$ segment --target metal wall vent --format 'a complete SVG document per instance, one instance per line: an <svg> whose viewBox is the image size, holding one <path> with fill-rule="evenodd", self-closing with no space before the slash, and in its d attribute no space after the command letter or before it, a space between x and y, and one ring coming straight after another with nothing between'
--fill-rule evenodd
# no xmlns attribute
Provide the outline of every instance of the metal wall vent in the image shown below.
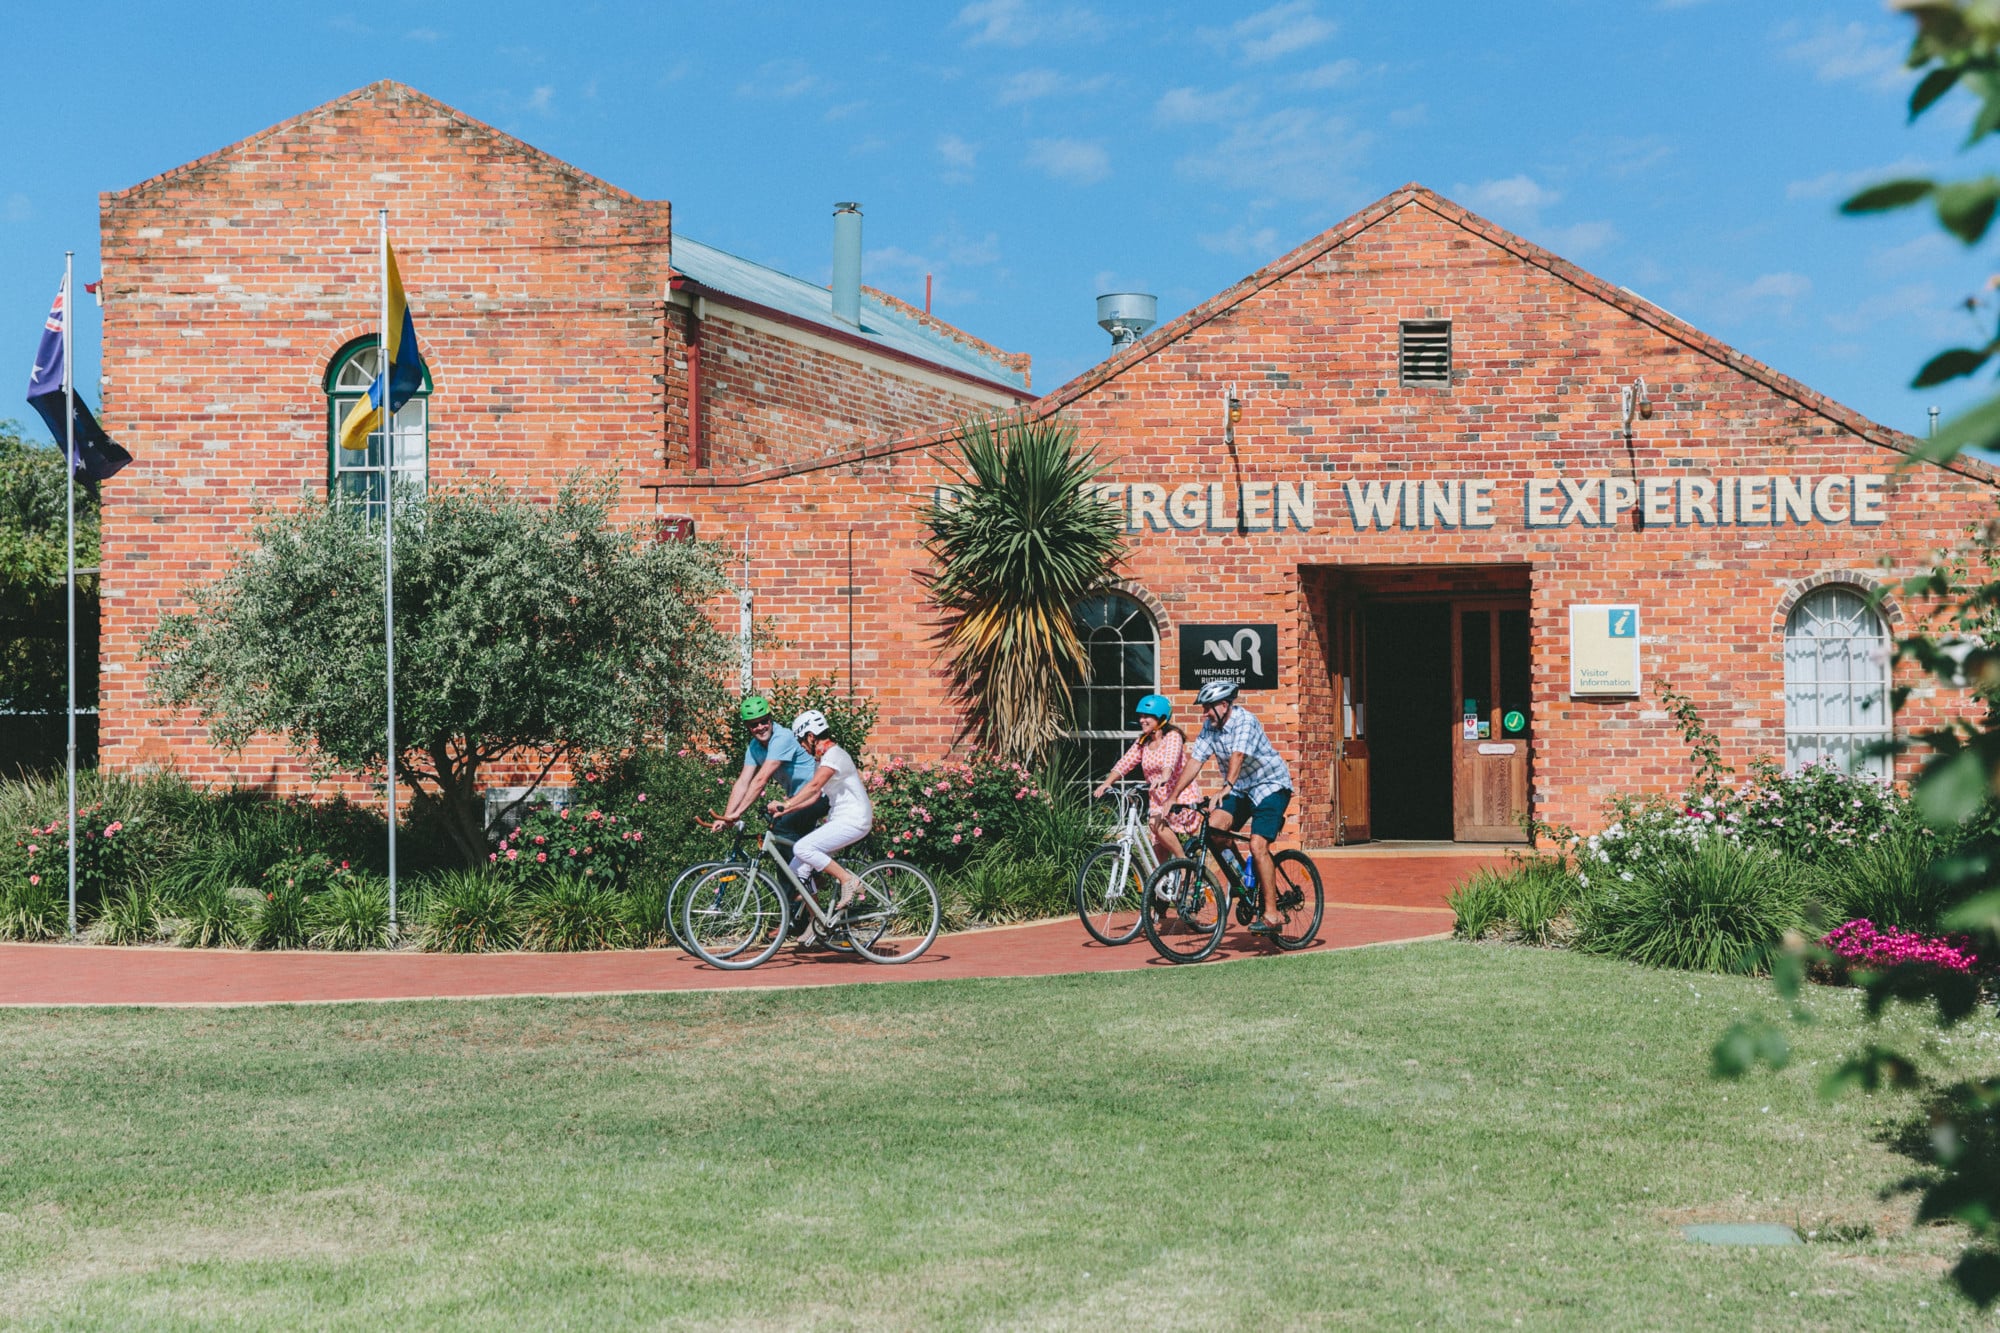
<svg viewBox="0 0 2000 1333"><path fill-rule="evenodd" d="M1404 386L1450 386L1452 361L1451 338L1452 325L1450 320L1404 320L1400 326L1400 380Z"/></svg>

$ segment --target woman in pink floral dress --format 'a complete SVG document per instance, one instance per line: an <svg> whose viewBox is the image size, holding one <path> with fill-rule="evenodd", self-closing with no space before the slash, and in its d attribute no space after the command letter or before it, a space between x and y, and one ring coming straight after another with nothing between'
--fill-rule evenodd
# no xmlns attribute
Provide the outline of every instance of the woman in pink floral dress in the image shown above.
<svg viewBox="0 0 2000 1333"><path fill-rule="evenodd" d="M1171 795L1184 766L1189 762L1184 734L1167 720L1171 717L1171 702L1160 694L1147 694L1136 706L1141 736L1119 760L1093 794L1101 798L1113 784L1136 765L1140 766L1149 790L1149 824L1160 859L1164 861L1183 855L1180 845L1170 833L1184 835L1195 830L1200 815L1192 808L1170 813ZM1182 798L1190 806L1202 799L1198 784L1191 784Z"/></svg>

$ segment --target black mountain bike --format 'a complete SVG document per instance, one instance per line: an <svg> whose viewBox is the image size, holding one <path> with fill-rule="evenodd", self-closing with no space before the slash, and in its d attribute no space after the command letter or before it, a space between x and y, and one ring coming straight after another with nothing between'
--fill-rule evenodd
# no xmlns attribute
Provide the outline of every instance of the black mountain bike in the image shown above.
<svg viewBox="0 0 2000 1333"><path fill-rule="evenodd" d="M1187 806L1204 814L1198 829L1183 840L1187 855L1163 863L1146 879L1143 930L1160 956L1176 963L1202 961L1219 947L1233 903L1238 921L1247 928L1263 914L1265 886L1256 884L1254 860L1247 852L1247 836L1212 829L1206 819L1208 800ZM1280 949L1299 950L1313 943L1323 915L1323 890L1318 872L1310 858L1296 849L1271 854L1278 884L1269 915L1280 927L1268 936Z"/></svg>

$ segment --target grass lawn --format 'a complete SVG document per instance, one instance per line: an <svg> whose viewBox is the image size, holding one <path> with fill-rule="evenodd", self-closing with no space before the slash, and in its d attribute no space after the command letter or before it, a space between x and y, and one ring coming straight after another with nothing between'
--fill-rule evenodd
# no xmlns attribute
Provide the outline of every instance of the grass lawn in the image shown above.
<svg viewBox="0 0 2000 1333"><path fill-rule="evenodd" d="M1795 1067L1728 1086L1706 1078L1707 1047L1740 1012L1776 1008L1764 983L1651 971L1555 951L1440 943L1073 978L590 1000L492 1001L190 1011L0 1011L0 1323L112 1327L231 1322L265 1325L1228 1326L1305 1324L1872 1327L1978 1323L1942 1280L1958 1233L1908 1225L1909 1203L1879 1196L1913 1165L1884 1144L1914 1108L1890 1097L1817 1105L1811 1085L1863 1028L1851 993L1821 991ZM1724 1249L1688 1244L1681 1223L1777 1220L1823 1236L1797 1249ZM2000 1024L1983 1020L1939 1051L1959 1064L2000 1053Z"/></svg>

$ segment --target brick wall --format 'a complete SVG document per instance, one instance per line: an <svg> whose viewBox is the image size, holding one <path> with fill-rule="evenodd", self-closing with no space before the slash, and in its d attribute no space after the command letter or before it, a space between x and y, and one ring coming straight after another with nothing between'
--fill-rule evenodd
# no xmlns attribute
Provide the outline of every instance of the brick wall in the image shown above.
<svg viewBox="0 0 2000 1333"><path fill-rule="evenodd" d="M1294 766L1305 840L1332 840L1325 590L1345 572L1414 569L1486 570L1529 591L1532 615L1535 813L1588 828L1612 792L1678 789L1690 775L1682 745L1651 691L1663 681L1694 698L1734 764L1783 753L1782 616L1802 582L1823 575L1886 580L1913 570L1991 507L1993 473L1977 465L1911 471L1884 494L1881 525L1635 526L1528 528L1523 510L1530 481L1568 478L1895 474L1900 438L1431 194L1411 187L1384 200L1041 401L1037 411L1066 410L1108 464L1108 484L1224 483L1314 482L1316 519L1308 531L1139 530L1125 573L1162 606L1163 682L1184 721L1194 710L1174 681L1174 628L1190 621L1272 621L1279 626L1282 689L1246 698ZM916 573L924 565L915 508L946 476L931 448L879 448L739 483L661 478L660 505L702 515L708 532L750 532L757 605L788 645L759 667L759 680L844 667L847 651L846 532L855 532L855 682L882 706L874 752L934 755L953 743L958 720L944 698ZM1590 701L1569 698L1567 606L1599 601L1641 604L1646 698ZM1342 492L1346 480L1493 480L1493 525L1358 531ZM1456 365L1450 388L1399 387L1398 320L1452 318ZM1619 390L1644 376L1655 412L1625 439ZM1223 396L1233 383L1245 402L1233 459L1223 440ZM1904 721L1934 719L1951 701L1919 697Z"/></svg>
<svg viewBox="0 0 2000 1333"><path fill-rule="evenodd" d="M721 472L743 472L808 461L871 442L918 435L971 414L1016 405L1018 396L857 348L814 333L786 329L711 301L701 329L702 436L705 465Z"/></svg>

